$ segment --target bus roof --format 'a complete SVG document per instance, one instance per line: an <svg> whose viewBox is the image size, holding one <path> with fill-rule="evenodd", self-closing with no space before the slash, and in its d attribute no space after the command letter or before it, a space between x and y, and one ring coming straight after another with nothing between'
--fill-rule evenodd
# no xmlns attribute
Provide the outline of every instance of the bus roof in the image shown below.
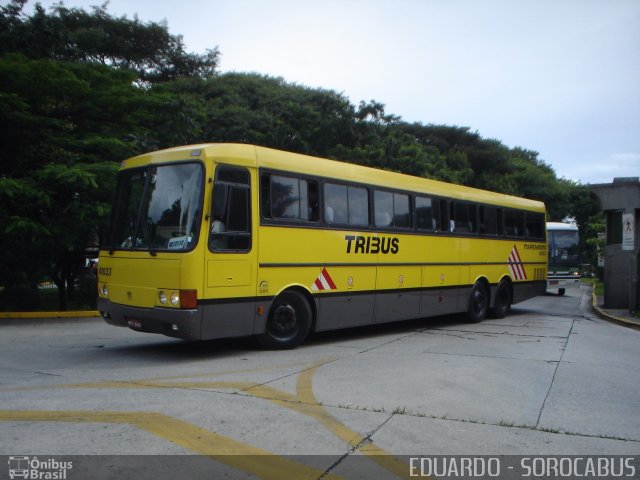
<svg viewBox="0 0 640 480"><path fill-rule="evenodd" d="M245 144L214 143L178 147L154 152L138 156L123 162L122 168L129 168L150 163L159 163L197 158L219 161L250 167L262 167L287 172L301 172L309 175L388 188L428 194L488 204L513 207L532 211L545 212L545 207L543 202L414 176L338 161Z"/></svg>

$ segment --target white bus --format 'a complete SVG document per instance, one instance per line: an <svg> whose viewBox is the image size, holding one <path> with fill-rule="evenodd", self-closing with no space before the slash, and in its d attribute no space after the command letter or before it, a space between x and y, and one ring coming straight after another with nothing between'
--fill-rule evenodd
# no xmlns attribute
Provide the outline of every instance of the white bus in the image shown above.
<svg viewBox="0 0 640 480"><path fill-rule="evenodd" d="M558 295L564 295L567 288L575 288L579 287L580 281L580 276L579 234L577 225L555 222L546 222L548 249L548 265L547 290L557 290Z"/></svg>

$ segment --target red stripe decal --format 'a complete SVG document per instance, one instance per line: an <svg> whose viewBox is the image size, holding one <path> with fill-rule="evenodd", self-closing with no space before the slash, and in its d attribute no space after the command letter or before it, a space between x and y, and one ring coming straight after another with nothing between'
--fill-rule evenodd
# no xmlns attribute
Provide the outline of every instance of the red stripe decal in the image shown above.
<svg viewBox="0 0 640 480"><path fill-rule="evenodd" d="M332 290L337 288L335 284L329 274L325 267L324 269L323 267L322 274Z"/></svg>

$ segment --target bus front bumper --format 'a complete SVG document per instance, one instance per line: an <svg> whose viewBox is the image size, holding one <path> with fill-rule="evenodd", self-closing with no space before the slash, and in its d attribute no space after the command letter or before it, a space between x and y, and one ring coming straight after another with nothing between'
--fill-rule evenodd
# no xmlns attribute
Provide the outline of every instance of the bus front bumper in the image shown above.
<svg viewBox="0 0 640 480"><path fill-rule="evenodd" d="M201 340L202 313L200 309L184 310L165 308L143 308L113 303L103 298L98 298L97 306L101 316L109 325L127 327L138 332L157 333L172 337L188 340Z"/></svg>
<svg viewBox="0 0 640 480"><path fill-rule="evenodd" d="M580 277L574 276L568 276L564 277L550 277L547 282L547 288L550 289L564 288L579 287L581 281Z"/></svg>

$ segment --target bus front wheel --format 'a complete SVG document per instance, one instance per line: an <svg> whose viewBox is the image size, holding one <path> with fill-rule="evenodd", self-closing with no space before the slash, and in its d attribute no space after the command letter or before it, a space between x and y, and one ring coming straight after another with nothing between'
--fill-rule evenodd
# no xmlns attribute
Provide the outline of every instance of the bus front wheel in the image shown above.
<svg viewBox="0 0 640 480"><path fill-rule="evenodd" d="M295 291L286 291L276 298L271 307L267 321L265 332L257 337L261 346L271 349L287 349L294 348L303 342L307 336L310 330L312 317L312 312L308 302L301 294Z"/></svg>
<svg viewBox="0 0 640 480"><path fill-rule="evenodd" d="M489 296L487 288L483 282L479 281L473 287L469 299L467 315L467 319L472 322L475 323L481 322L486 316L489 304Z"/></svg>

